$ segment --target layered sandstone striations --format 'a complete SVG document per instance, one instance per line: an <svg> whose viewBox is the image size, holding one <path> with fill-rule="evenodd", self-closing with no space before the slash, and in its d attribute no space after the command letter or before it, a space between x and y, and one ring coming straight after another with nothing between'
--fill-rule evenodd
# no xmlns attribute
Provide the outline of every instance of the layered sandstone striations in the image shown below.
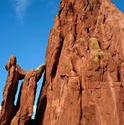
<svg viewBox="0 0 124 125"><path fill-rule="evenodd" d="M119 11L111 1L107 0L62 0L60 4L60 8L58 14L55 18L54 26L51 30L48 43L46 54L46 71L42 89L38 104L36 116L37 124L40 125L124 125L124 14Z"/></svg>

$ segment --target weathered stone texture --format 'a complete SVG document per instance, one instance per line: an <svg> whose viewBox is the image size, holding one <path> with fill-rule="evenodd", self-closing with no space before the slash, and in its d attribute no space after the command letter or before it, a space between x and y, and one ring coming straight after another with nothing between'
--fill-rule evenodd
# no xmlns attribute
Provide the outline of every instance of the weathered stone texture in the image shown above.
<svg viewBox="0 0 124 125"><path fill-rule="evenodd" d="M11 125L81 125L124 125L124 14L117 9L113 3L108 0L61 0L60 6L58 14L55 18L54 26L51 30L48 42L46 53L46 62L45 67L39 67L37 71L32 70L26 73L22 70L16 64L15 57L9 60L6 67L8 74L7 83L4 90L3 97L2 107L2 111L0 115L0 125L9 125L11 120ZM44 70L45 70L43 85L38 102L35 120L31 120L31 117L33 109L33 104L35 96L36 88L36 83L40 78ZM16 109L13 105L14 97L16 92L18 80L22 79L24 77L24 81L20 91L20 94ZM13 90L9 88L15 88ZM8 111L8 113L4 112Z"/></svg>
<svg viewBox="0 0 124 125"><path fill-rule="evenodd" d="M51 30L48 43L46 54L46 73L41 94L39 100L37 112L36 117L39 125L124 125L124 14L119 11L111 1L107 0L62 0L58 14L55 18L54 26Z"/></svg>
<svg viewBox="0 0 124 125"><path fill-rule="evenodd" d="M41 77L43 72L44 72L46 65L44 64L37 68L36 71L32 69L28 72L24 70L22 70L16 62L16 57L14 56L10 56L10 58L6 65L6 69L8 72L8 74L6 84L4 88L3 95L2 108L0 112L0 125L33 125L35 122L36 121L31 119L33 112L33 107L36 94L37 83L38 81ZM24 82L22 83L18 97L17 103L15 106L14 103L15 97L17 90L19 80L21 80L24 79Z"/></svg>
<svg viewBox="0 0 124 125"><path fill-rule="evenodd" d="M17 109L15 105L14 107L14 102L17 89L18 85L18 81L22 79L22 77L23 79L26 73L27 73L26 71L21 69L16 63L16 58L15 56L11 56L9 60L6 65L6 69L8 72L8 74L6 84L4 88L3 95L3 99L1 104L2 106L2 110L0 112L0 125L9 125L11 121L11 120L14 116L16 112Z"/></svg>
<svg viewBox="0 0 124 125"><path fill-rule="evenodd" d="M19 100L20 104L19 102L19 108L15 116L11 122L11 125L30 125L29 122L30 124L32 113L33 115L33 106L35 98L36 91L37 81L37 75L36 73L33 69L29 71L26 75L24 81L22 85L22 87L20 91L22 92L20 92L21 94Z"/></svg>

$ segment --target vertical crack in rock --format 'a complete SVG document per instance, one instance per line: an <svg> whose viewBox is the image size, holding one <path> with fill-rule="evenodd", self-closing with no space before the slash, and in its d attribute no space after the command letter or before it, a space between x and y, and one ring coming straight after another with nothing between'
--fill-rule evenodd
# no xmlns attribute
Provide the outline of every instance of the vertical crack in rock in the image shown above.
<svg viewBox="0 0 124 125"><path fill-rule="evenodd" d="M63 45L64 38L62 37L58 47L56 49L55 57L55 61L52 68L51 75L51 76L53 80L56 75L57 69L57 68L61 54L62 49Z"/></svg>
<svg viewBox="0 0 124 125"><path fill-rule="evenodd" d="M79 125L82 125L83 112L82 105L83 101L82 103L82 91L83 91L82 87L81 78L80 79L80 116Z"/></svg>
<svg viewBox="0 0 124 125"><path fill-rule="evenodd" d="M76 15L74 23L74 41L76 41L77 33L77 23L78 15Z"/></svg>
<svg viewBox="0 0 124 125"><path fill-rule="evenodd" d="M121 68L117 67L117 72L118 78L118 82L121 82L120 75L120 69Z"/></svg>

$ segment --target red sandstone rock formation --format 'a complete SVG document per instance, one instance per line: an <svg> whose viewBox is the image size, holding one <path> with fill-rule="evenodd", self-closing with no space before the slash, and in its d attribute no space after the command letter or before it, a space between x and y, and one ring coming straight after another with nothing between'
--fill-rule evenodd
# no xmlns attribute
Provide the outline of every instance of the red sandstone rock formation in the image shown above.
<svg viewBox="0 0 124 125"><path fill-rule="evenodd" d="M8 63L6 68L9 72L6 85L4 91L3 96L2 111L0 117L0 125L9 125L11 121L11 125L123 125L124 123L124 14L119 11L109 0L62 0L58 14L55 18L55 22L50 34L46 54L46 69L44 77L43 85L38 102L35 121L32 121L31 118L36 89L36 82L40 79L42 72L32 70L27 73L23 72L14 61L11 61L15 63ZM15 94L17 87L17 83L19 79L23 78L25 77L20 93L16 109L13 104ZM14 91L10 90L10 85L14 85ZM45 70L45 68L39 67L40 70ZM17 71L14 74L13 71Z"/></svg>
<svg viewBox="0 0 124 125"><path fill-rule="evenodd" d="M31 125L33 122L33 120L31 120L31 117L33 113L33 106L35 98L37 83L38 81L41 77L46 65L45 64L40 66L36 71L32 69L28 72L25 72L27 71L21 69L16 63L16 58L15 56L11 56L6 66L8 73L7 79L3 94L2 109L0 113L0 125ZM16 95L18 85L18 81L24 79L24 81L22 84L19 95L18 99L17 104L18 105L14 106L15 95Z"/></svg>
<svg viewBox="0 0 124 125"><path fill-rule="evenodd" d="M19 107L18 112L17 112L15 117L13 119L11 123L11 125L29 125L29 123L31 119L31 117L33 113L33 106L35 98L36 91L37 81L37 75L35 71L34 70L30 70L26 75L22 86L21 91Z"/></svg>
<svg viewBox="0 0 124 125"><path fill-rule="evenodd" d="M18 81L22 79L23 79L27 72L26 71L21 69L16 63L16 58L15 56L11 56L7 64L6 65L6 69L8 72L8 74L6 84L4 88L3 95L2 105L2 109L0 113L0 125L9 125L11 121L11 120L15 114L16 112L16 107L14 105L14 101L18 85Z"/></svg>
<svg viewBox="0 0 124 125"><path fill-rule="evenodd" d="M55 18L54 26L51 30L48 43L46 54L46 74L44 80L43 86L39 100L36 116L37 124L40 125L124 125L124 14L119 11L109 0L62 0L58 14Z"/></svg>

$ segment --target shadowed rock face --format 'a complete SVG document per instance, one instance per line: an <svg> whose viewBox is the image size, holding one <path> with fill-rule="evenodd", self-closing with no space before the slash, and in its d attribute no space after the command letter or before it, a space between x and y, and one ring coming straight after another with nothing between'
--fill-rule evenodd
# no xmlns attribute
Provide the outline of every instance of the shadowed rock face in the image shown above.
<svg viewBox="0 0 124 125"><path fill-rule="evenodd" d="M124 14L122 13L108 0L62 0L59 10L58 14L55 18L54 26L51 30L48 43L46 54L46 71L42 90L40 95L39 100L36 116L37 124L40 125L109 125L124 125Z"/></svg>

